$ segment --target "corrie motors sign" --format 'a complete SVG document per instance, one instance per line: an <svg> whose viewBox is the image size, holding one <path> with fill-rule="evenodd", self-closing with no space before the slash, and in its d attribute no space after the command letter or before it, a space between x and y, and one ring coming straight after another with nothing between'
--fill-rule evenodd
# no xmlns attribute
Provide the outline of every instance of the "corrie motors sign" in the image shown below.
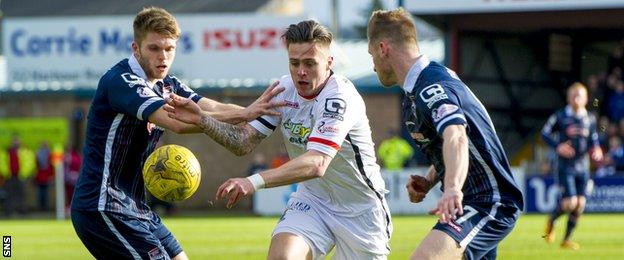
<svg viewBox="0 0 624 260"><path fill-rule="evenodd" d="M130 55L133 38L132 24L134 16L107 16L103 17L24 18L5 18L3 32L4 53L6 57L8 86L15 82L70 82L74 85L94 87L103 73L118 61ZM277 17L245 14L241 15L178 15L177 19L182 30L182 34L177 44L176 59L170 73L187 80L246 79L265 80L278 77L287 73L287 56L280 39L282 32L289 24L298 22L300 17Z"/></svg>
<svg viewBox="0 0 624 260"><path fill-rule="evenodd" d="M471 13L509 12L546 11L577 10L599 9L624 8L624 1L620 0L446 0L442 1L438 0L404 0L404 8L414 14L448 14Z"/></svg>

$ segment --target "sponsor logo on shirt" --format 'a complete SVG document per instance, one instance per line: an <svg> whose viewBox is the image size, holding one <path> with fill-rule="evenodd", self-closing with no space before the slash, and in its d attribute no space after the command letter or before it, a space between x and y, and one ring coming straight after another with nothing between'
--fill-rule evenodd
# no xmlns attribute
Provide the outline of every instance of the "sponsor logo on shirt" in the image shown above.
<svg viewBox="0 0 624 260"><path fill-rule="evenodd" d="M299 109L299 103L297 102L289 101L285 100L284 103L285 101L285 106L290 107L295 109Z"/></svg>
<svg viewBox="0 0 624 260"><path fill-rule="evenodd" d="M318 128L317 126L317 132L322 133L320 134L333 133L331 134L338 133L340 129L334 126L326 125L326 121L322 121L319 124Z"/></svg>
<svg viewBox="0 0 624 260"><path fill-rule="evenodd" d="M323 112L322 116L326 118L331 118L343 121L344 119L343 115L344 115L347 106L345 101L343 99L337 98L327 98L325 101L325 112Z"/></svg>
<svg viewBox="0 0 624 260"><path fill-rule="evenodd" d="M444 99L448 99L448 95L445 92L442 86L438 84L434 84L424 88L420 93L419 95L421 99L425 102L428 108L431 108L436 102Z"/></svg>
<svg viewBox="0 0 624 260"><path fill-rule="evenodd" d="M306 127L301 123L296 123L292 122L290 119L284 123L283 124L284 129L289 132L290 132L291 136L289 139L290 142L296 144L300 144L305 145L309 136L311 132L311 128L307 127Z"/></svg>
<svg viewBox="0 0 624 260"><path fill-rule="evenodd" d="M432 110L432 118L434 122L438 122L439 121L445 117L453 113L459 109L459 107L455 105L451 104L442 104L437 108Z"/></svg>
<svg viewBox="0 0 624 260"><path fill-rule="evenodd" d="M130 88L132 88L136 85L147 86L147 82L143 79L133 74L129 73L125 73L121 74L122 79L127 83Z"/></svg>

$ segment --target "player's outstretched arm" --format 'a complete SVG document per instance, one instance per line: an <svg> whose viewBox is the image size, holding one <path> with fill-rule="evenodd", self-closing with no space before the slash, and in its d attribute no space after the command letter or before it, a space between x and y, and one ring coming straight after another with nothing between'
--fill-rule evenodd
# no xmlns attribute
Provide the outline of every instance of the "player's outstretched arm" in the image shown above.
<svg viewBox="0 0 624 260"><path fill-rule="evenodd" d="M332 157L320 152L314 150L310 150L277 168L264 171L245 178L232 178L223 183L218 189L216 195L216 199L227 199L226 207L230 208L237 203L240 199L253 193L258 189L281 186L296 183L323 176L332 159Z"/></svg>
<svg viewBox="0 0 624 260"><path fill-rule="evenodd" d="M202 110L207 112L212 117L219 121L233 124L237 124L243 122L248 122L262 115L279 115L275 108L285 105L285 102L272 101L273 98L285 89L282 87L278 86L279 82L275 82L266 89L259 98L255 100L252 104L245 108L239 106L234 104L225 104L211 99L205 98L200 99L198 103Z"/></svg>
<svg viewBox="0 0 624 260"><path fill-rule="evenodd" d="M250 152L266 137L249 124L235 125L230 124L219 121L212 117L206 112L201 110L198 104L187 98L183 98L172 93L164 108L168 113L169 117L185 123L197 126L207 135L227 149L236 155L241 156Z"/></svg>
<svg viewBox="0 0 624 260"><path fill-rule="evenodd" d="M443 130L443 157L445 168L445 175L443 183L444 187L444 192L442 197L439 201L436 208L430 211L429 213L438 215L441 223L446 223L448 220L455 219L457 214L463 215L463 208L462 204L463 194L461 190L467 176L469 162L468 143L468 138L466 132L465 126L461 125L450 125Z"/></svg>

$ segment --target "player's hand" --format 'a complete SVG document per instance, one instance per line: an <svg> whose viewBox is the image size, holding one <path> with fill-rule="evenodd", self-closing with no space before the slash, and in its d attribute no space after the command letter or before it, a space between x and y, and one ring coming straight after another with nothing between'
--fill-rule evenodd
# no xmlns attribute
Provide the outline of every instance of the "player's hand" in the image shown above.
<svg viewBox="0 0 624 260"><path fill-rule="evenodd" d="M166 101L168 103L163 107L165 111L167 111L170 118L176 119L185 123L192 124L199 124L201 120L201 109L199 105L190 99L181 97L175 94L171 93L169 97Z"/></svg>
<svg viewBox="0 0 624 260"><path fill-rule="evenodd" d="M429 214L434 214L438 216L441 223L447 223L448 221L456 219L458 215L463 215L463 205L462 207L463 193L458 189L445 189L442 198L438 202L437 207L429 211Z"/></svg>
<svg viewBox="0 0 624 260"><path fill-rule="evenodd" d="M226 207L229 209L237 203L240 199L253 193L254 189L253 184L246 178L232 178L223 183L218 189L216 193L216 199L227 199Z"/></svg>
<svg viewBox="0 0 624 260"><path fill-rule="evenodd" d="M250 105L244 109L244 118L246 122L250 121L260 116L265 115L271 115L278 116L281 114L274 109L285 105L287 103L284 101L271 101L275 96L284 91L285 87L278 86L280 81L276 81L276 82L272 84L263 92L261 96L257 99Z"/></svg>
<svg viewBox="0 0 624 260"><path fill-rule="evenodd" d="M598 146L592 149L590 153L592 160L594 160L596 162L600 162L604 159L604 155L601 148Z"/></svg>
<svg viewBox="0 0 624 260"><path fill-rule="evenodd" d="M426 195L431 188L433 186L431 182L424 177L417 175L411 175L406 186L408 193L410 201L414 203L418 203L424 200Z"/></svg>
<svg viewBox="0 0 624 260"><path fill-rule="evenodd" d="M571 158L575 155L575 151L573 147L572 146L570 141L568 141L558 145L556 149L557 154L565 158Z"/></svg>

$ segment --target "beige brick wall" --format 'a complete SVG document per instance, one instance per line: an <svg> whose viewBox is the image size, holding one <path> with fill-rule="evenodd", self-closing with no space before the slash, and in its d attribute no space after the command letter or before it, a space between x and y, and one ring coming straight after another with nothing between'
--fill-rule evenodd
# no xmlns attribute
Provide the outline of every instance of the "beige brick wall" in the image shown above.
<svg viewBox="0 0 624 260"><path fill-rule="evenodd" d="M263 153L269 162L274 155L284 147L280 133L275 133L260 144L252 154L240 157L236 157L205 135L178 135L171 133L167 133L162 137L162 142L168 144L177 144L187 147L195 153L202 166L202 183L197 193L189 200L180 203L180 208L187 208L213 210L224 210L223 202L219 202L211 206L208 202L213 200L217 187L228 178L246 176L246 170L255 153ZM0 118L9 117L37 117L60 116L69 118L75 107L84 107L86 117L90 103L90 99L77 97L73 94L57 95L6 95L0 96ZM398 94L389 94L371 94L363 96L367 106L367 112L373 132L373 139L376 144L380 143L382 139L386 137L388 130L399 125L400 115L400 98ZM226 93L221 96L207 96L222 101L244 105L249 105L256 97L242 96L238 93ZM245 198L235 209L241 210L248 209L250 200ZM34 198L34 194L30 194L31 198Z"/></svg>

